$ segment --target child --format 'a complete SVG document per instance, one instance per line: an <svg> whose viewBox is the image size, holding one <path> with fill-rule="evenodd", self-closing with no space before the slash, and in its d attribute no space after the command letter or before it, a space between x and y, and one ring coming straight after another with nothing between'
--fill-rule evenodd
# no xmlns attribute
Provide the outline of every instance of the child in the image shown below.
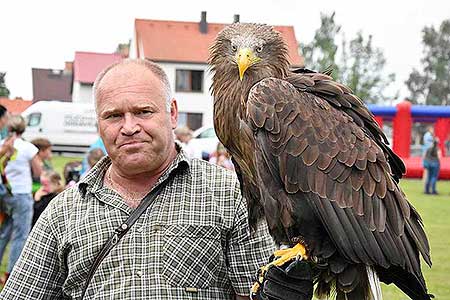
<svg viewBox="0 0 450 300"><path fill-rule="evenodd" d="M61 176L54 171L44 171L40 177L41 186L36 192L34 196L34 200L35 200L33 209L34 209L33 219L32 222L33 227L41 214L45 209L52 199L62 191L64 187L61 181Z"/></svg>
<svg viewBox="0 0 450 300"><path fill-rule="evenodd" d="M230 170L234 170L234 166L232 162L229 154L224 146L219 142L216 150L211 156L209 160L209 162L220 166Z"/></svg>
<svg viewBox="0 0 450 300"><path fill-rule="evenodd" d="M63 170L63 174L65 181L66 188L74 186L80 179L81 175L82 166L82 162L80 161L73 161L66 163Z"/></svg>

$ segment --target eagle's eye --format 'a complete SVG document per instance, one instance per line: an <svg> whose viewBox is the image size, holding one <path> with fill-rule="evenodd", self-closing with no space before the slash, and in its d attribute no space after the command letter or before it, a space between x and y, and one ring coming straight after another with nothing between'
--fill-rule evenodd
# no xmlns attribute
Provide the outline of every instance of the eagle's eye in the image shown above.
<svg viewBox="0 0 450 300"><path fill-rule="evenodd" d="M231 48L233 52L236 52L237 51L237 47L234 45L232 45Z"/></svg>
<svg viewBox="0 0 450 300"><path fill-rule="evenodd" d="M256 49L257 52L260 53L262 52L263 48L262 46L258 46Z"/></svg>

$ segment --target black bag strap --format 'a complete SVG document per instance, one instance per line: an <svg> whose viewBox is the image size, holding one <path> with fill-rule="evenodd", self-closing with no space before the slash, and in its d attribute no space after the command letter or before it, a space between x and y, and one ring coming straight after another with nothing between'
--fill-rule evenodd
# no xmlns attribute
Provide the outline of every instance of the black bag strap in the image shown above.
<svg viewBox="0 0 450 300"><path fill-rule="evenodd" d="M170 176L166 179L156 187L148 194L144 198L139 205L119 227L115 229L115 233L110 237L96 257L94 262L89 271L88 276L84 285L80 300L83 299L89 285L99 265L112 249L129 230L133 225L146 210L149 206L155 199L163 188L168 182L170 180Z"/></svg>

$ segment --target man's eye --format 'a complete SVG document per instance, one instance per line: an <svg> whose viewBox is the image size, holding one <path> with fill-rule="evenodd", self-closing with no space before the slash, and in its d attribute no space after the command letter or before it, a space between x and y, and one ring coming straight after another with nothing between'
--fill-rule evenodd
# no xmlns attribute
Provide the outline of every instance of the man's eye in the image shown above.
<svg viewBox="0 0 450 300"><path fill-rule="evenodd" d="M111 114L107 115L105 119L115 119L120 117L120 114Z"/></svg>
<svg viewBox="0 0 450 300"><path fill-rule="evenodd" d="M148 110L142 110L144 111L140 111L136 112L136 115L144 116L152 114L152 111Z"/></svg>

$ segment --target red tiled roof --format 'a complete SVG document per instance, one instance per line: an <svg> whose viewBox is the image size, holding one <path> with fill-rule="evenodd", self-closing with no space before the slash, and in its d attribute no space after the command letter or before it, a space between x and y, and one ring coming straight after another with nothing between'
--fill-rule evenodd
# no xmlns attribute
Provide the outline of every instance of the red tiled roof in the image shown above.
<svg viewBox="0 0 450 300"><path fill-rule="evenodd" d="M77 82L92 84L95 80L98 74L106 67L113 63L121 60L122 58L120 54L114 54L116 53L108 54L104 53L84 52L76 52L73 66L74 70L74 81L79 81Z"/></svg>
<svg viewBox="0 0 450 300"><path fill-rule="evenodd" d="M199 29L199 23L193 22L167 21L135 19L135 25L136 45L137 57L144 58L148 58L155 61L170 61L200 63L206 63L209 55L209 47L213 42L218 32L222 30L228 24L208 23L208 30L206 34L201 33ZM293 26L274 26L274 28L280 32L288 45L291 64L294 66L304 66L303 58L298 54L298 46Z"/></svg>
<svg viewBox="0 0 450 300"><path fill-rule="evenodd" d="M0 98L0 104L6 107L8 111L9 112L15 114L19 114L21 113L33 103L30 100L16 99Z"/></svg>

